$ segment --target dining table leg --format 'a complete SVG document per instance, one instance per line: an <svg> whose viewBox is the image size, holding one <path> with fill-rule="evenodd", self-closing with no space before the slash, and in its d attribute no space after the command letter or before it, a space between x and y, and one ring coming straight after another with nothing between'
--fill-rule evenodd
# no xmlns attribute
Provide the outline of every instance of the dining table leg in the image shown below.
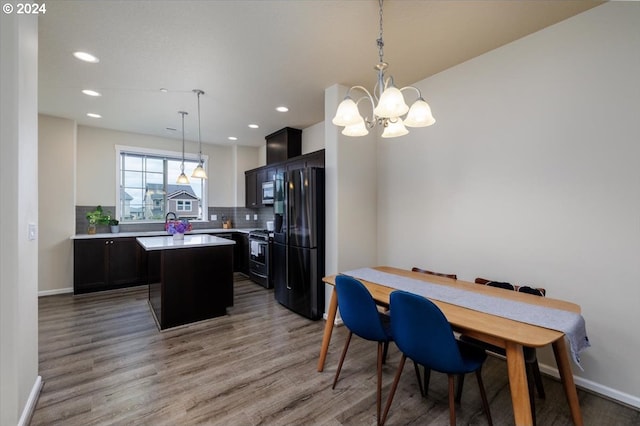
<svg viewBox="0 0 640 426"><path fill-rule="evenodd" d="M336 293L334 285L332 289L325 327L322 342L320 354L317 369L318 372L322 372L323 370L327 354L330 342L335 319L337 312L338 302Z"/></svg>
<svg viewBox="0 0 640 426"><path fill-rule="evenodd" d="M575 426L583 426L583 420L579 404L576 386L575 385L568 355L568 350L564 336L552 343L552 345L560 377L570 409L573 422Z"/></svg>
<svg viewBox="0 0 640 426"><path fill-rule="evenodd" d="M525 367L525 363L522 345L512 342L506 341L505 344L509 382L514 415L515 425L520 426L532 426L533 422Z"/></svg>

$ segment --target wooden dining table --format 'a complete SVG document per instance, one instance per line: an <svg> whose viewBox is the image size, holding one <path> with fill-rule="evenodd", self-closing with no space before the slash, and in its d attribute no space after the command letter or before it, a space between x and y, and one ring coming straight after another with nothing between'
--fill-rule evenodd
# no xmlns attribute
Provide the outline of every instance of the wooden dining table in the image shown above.
<svg viewBox="0 0 640 426"><path fill-rule="evenodd" d="M505 349L515 424L528 426L533 424L523 351L523 346L539 348L551 344L574 425L583 425L583 421L576 388L573 378L567 344L563 332L514 320L435 300L432 300L442 311L455 331ZM581 307L571 302L545 297L541 297L453 279L420 273L392 267L380 266L372 269L434 284L439 284L486 295L576 313L581 313ZM338 307L337 297L334 286L330 300L317 369L319 372L323 371ZM388 307L390 294L395 290L390 287L360 279L378 304ZM335 286L336 274L322 278L325 283Z"/></svg>

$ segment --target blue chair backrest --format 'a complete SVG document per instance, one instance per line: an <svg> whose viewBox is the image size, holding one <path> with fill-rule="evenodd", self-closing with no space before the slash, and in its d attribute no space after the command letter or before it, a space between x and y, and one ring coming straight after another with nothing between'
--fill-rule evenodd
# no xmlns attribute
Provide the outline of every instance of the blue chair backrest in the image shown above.
<svg viewBox="0 0 640 426"><path fill-rule="evenodd" d="M391 328L397 346L406 356L418 363L444 373L455 373L464 370L464 363L450 325L445 316L437 306L427 299L418 295L402 291L393 291L390 296Z"/></svg>
<svg viewBox="0 0 640 426"><path fill-rule="evenodd" d="M343 275L337 275L335 285L338 299L338 303L341 317L344 323L352 332L361 337L368 340L379 341L387 341L389 338L382 325L377 308L372 296L363 284L359 281L351 277Z"/></svg>

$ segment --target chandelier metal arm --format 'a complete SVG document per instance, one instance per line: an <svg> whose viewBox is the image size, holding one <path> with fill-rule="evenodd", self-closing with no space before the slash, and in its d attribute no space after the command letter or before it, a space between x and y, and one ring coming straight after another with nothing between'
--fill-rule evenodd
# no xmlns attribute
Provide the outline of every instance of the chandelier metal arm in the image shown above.
<svg viewBox="0 0 640 426"><path fill-rule="evenodd" d="M399 89L401 92L407 90L411 90L409 89L416 91L418 96L418 99L423 99L421 92L417 87L411 86L406 86Z"/></svg>
<svg viewBox="0 0 640 426"><path fill-rule="evenodd" d="M348 91L345 97L345 99L351 95L351 91L356 89L362 91L366 95L359 98L355 101L356 107L361 101L368 100L371 106L372 115L372 119L369 119L368 116L363 118L367 127L372 128L375 126L377 119L373 113L375 106L374 98L368 90L362 86L358 85L356 86L352 86Z"/></svg>

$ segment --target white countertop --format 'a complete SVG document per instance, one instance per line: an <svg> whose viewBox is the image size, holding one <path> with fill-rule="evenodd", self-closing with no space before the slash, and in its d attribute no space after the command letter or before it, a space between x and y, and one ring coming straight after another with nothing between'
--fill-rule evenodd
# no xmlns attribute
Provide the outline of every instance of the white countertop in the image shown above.
<svg viewBox="0 0 640 426"><path fill-rule="evenodd" d="M161 231L139 231L129 232L109 233L87 234L77 234L72 236L71 239L84 239L107 238L134 237L167 236L167 232L163 230ZM185 235L204 234L229 233L237 232L247 234L255 228L234 228L228 229L212 228L210 229L194 229Z"/></svg>
<svg viewBox="0 0 640 426"><path fill-rule="evenodd" d="M183 240L174 240L172 236L144 237L137 237L136 239L141 246L147 251L171 249L178 249L213 246L234 245L235 241L229 239L208 235L185 235Z"/></svg>

